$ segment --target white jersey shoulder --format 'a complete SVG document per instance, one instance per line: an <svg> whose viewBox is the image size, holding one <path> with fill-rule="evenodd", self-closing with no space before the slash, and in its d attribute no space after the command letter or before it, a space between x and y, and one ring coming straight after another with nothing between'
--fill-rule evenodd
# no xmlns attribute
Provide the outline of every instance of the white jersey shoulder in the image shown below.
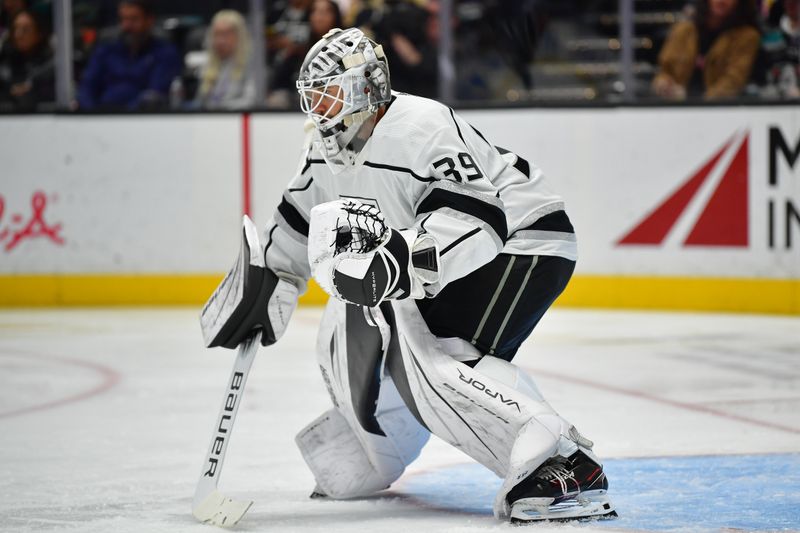
<svg viewBox="0 0 800 533"><path fill-rule="evenodd" d="M574 233L532 231L528 229L544 216L565 209L564 203L542 171L530 159L496 146L477 129L467 122L450 108L432 100L405 94L397 94L391 110L381 123L381 141L374 144L373 158L400 165L409 164L417 175L454 180L476 187L482 183L481 177L486 177L502 201L507 223L508 239L504 247L503 252L531 255L554 255L577 260L577 247Z"/></svg>

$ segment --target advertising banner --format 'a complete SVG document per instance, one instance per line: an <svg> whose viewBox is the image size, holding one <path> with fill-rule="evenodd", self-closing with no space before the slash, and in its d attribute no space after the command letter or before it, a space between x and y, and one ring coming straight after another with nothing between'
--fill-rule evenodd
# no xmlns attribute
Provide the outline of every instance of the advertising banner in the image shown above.
<svg viewBox="0 0 800 533"><path fill-rule="evenodd" d="M800 110L788 107L541 109L465 111L460 113L492 143L518 153L540 168L564 198L578 237L579 259L575 277L563 301L576 304L669 308L717 308L800 313ZM18 287L29 276L49 276L62 284L84 277L79 290L92 292L97 276L105 276L105 293L113 293L114 280L130 277L159 279L166 289L182 276L202 276L202 283L187 283L181 301L200 301L236 256L241 216L246 211L264 228L292 174L301 166L304 118L301 114L199 115L6 117L0 121L0 285ZM20 303L20 289L12 302L0 299L0 304ZM141 287L128 284L124 290L141 292ZM152 301L169 303L170 295Z"/></svg>

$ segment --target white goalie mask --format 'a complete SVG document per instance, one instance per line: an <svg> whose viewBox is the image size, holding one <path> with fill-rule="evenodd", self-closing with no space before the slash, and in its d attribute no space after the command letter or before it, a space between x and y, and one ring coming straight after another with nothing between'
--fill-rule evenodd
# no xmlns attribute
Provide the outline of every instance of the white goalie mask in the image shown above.
<svg viewBox="0 0 800 533"><path fill-rule="evenodd" d="M382 47L366 37L361 30L355 28L344 30L336 28L329 32L311 48L304 60L296 86L301 98L301 108L316 125L315 145L335 173L355 163L356 158L368 139L375 124L375 115L381 105L391 100L391 93L388 64Z"/></svg>

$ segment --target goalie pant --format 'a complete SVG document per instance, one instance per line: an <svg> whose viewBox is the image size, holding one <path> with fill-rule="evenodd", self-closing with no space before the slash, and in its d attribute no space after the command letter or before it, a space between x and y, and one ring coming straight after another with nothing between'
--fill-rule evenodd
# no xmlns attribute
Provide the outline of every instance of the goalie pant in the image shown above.
<svg viewBox="0 0 800 533"><path fill-rule="evenodd" d="M521 480L554 455L569 456L580 448L590 454L589 443L545 401L532 380L513 364L492 356L483 356L473 368L451 357L452 346L431 334L413 301L395 301L373 309L347 304L331 298L322 320L317 344L318 362L334 406L303 429L295 439L322 492L333 498L361 497L389 487L419 454L431 432L469 455L504 479L493 505L495 516L505 519L510 511L505 496ZM470 352L470 346L462 341L462 352Z"/></svg>

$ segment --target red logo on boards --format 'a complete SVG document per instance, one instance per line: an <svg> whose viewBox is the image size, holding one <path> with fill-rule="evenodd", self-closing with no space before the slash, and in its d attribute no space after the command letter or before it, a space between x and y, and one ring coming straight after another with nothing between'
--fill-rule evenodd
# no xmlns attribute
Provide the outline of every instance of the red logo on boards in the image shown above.
<svg viewBox="0 0 800 533"><path fill-rule="evenodd" d="M692 200L712 175L720 175L716 171L721 160L735 151L713 192L703 208L683 242L683 246L719 246L746 247L748 243L748 156L749 132L737 145L735 136L728 141L674 192L652 211L619 241L617 245L658 245L662 244L686 210Z"/></svg>
<svg viewBox="0 0 800 533"><path fill-rule="evenodd" d="M31 216L27 219L20 213L13 213L10 218L10 224L4 227L3 223L7 223L3 219L6 209L5 199L0 194L0 245L5 252L10 252L24 240L44 237L53 243L60 246L64 244L64 240L60 233L62 228L61 223L50 225L45 221L44 214L47 204L47 197L43 191L34 191L31 200Z"/></svg>

